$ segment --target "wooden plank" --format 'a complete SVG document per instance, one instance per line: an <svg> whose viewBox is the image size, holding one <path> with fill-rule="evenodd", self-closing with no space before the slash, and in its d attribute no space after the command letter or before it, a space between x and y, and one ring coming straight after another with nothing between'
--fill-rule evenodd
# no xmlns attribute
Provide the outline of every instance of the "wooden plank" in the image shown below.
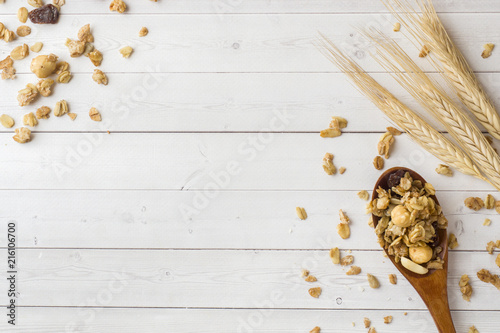
<svg viewBox="0 0 500 333"><path fill-rule="evenodd" d="M254 308L267 301L272 293L281 292L284 300L279 308L349 309L425 309L424 304L409 284L398 274L399 280L397 285L390 285L387 275L397 271L390 261L382 256L382 251L353 251L356 265L362 268L362 274L355 276L347 276L344 269L332 264L327 251L206 251L98 250L45 250L31 249L18 251L18 289L20 293L18 305L43 306L62 306L165 307ZM455 310L484 310L497 309L500 305L495 287L479 281L475 273L485 267L495 272L494 256L477 252L452 252L450 256L449 273L450 307ZM469 274L474 293L470 303L463 300L457 283L462 274ZM302 268L309 269L318 279L317 283L307 283L299 276ZM366 272L377 276L381 284L380 289L372 289L367 285ZM323 292L319 299L310 297L307 290L313 286L323 287ZM3 296L2 303L7 299Z"/></svg>
<svg viewBox="0 0 500 333"><path fill-rule="evenodd" d="M321 138L318 134L270 133L237 133L233 134L213 133L204 134L194 133L177 134L149 133L124 134L118 133L94 133L64 134L34 133L32 143L20 145L11 139L11 134L0 134L0 142L4 143L0 160L3 169L0 175L0 183L4 189L143 189L202 190L210 197L220 189L283 190L357 190L371 186L381 173L372 166L379 134L348 133L336 138ZM437 175L434 170L440 162L404 136L399 136L396 141L391 158L386 161L386 168L401 165L415 169L421 173L440 190L457 190L468 188L479 190L491 190L490 186L475 178L457 173L452 179ZM327 176L320 165L325 152L333 152L336 166L345 166L348 171L343 175ZM269 119L270 126L285 126L294 120L281 115ZM113 130L112 123L103 129Z"/></svg>
<svg viewBox="0 0 500 333"><path fill-rule="evenodd" d="M314 326L320 326L322 331L331 332L366 332L363 323L363 317L370 318L378 331L399 333L404 332L414 332L437 333L431 318L427 311L361 310L284 310L273 308L271 302L269 308L255 309L148 309L80 308L19 308L20 319L16 327L9 328L9 332L18 332L35 331L41 333L65 332L112 333L126 333L147 332L152 333L175 332L206 333L245 333L249 332L270 333L280 332L297 333L309 332ZM454 311L452 314L457 332L466 332L473 323L481 332L495 332L499 324L495 318L499 315L498 311ZM392 315L394 319L390 325L383 324L383 316ZM279 297L275 303L281 303Z"/></svg>
<svg viewBox="0 0 500 333"><path fill-rule="evenodd" d="M355 57L366 71L384 71L368 54L374 48L357 33L357 27L372 26L388 32L427 70L433 70L427 59L417 58L419 51L400 33L393 33L390 14L350 14L346 15L330 14L306 15L226 15L223 21L216 15L136 15L131 22L125 15L62 16L59 25L36 26L31 35L11 43L0 43L0 56L5 57L13 47L22 43L32 44L42 39L44 43L43 53L51 52L70 62L72 72L92 72L94 68L90 61L84 57L71 59L64 44L67 38L76 38L79 27L87 23L92 24L96 48L103 52L104 58L101 68L106 72L149 72L151 68L164 72L338 72L337 68L328 61L311 43L317 39L319 31L323 32L347 53ZM497 38L495 33L500 27L499 15L459 14L442 14L442 18L455 42L462 51L475 71L500 71L500 62L496 61L496 54L486 60L481 58L482 45L485 41L495 42ZM118 50L125 45L133 46L136 52L128 59L123 59ZM9 28L18 25L15 16L0 16L0 20ZM16 69L21 73L29 72L29 58L16 63ZM138 31L144 25L148 25L151 34L144 38L138 37ZM481 42L477 38L477 31L481 31Z"/></svg>
<svg viewBox="0 0 500 333"><path fill-rule="evenodd" d="M16 81L5 83L0 91L0 98L4 101L0 107L0 113L13 116L18 125L22 124L22 116L44 105L52 108L57 101L64 98L69 104L71 111L80 115L73 123L67 116L61 119L55 117L40 121L36 128L37 132L53 131L62 132L87 131L103 131L98 123L91 121L87 114L92 105L100 110L104 119L112 123L114 131L170 131L180 132L205 131L221 132L273 130L269 127L269 118L277 111L285 110L296 117L286 128L286 132L317 132L327 126L331 115L343 116L350 121L344 132L382 132L391 123L373 104L350 85L344 75L339 73L294 73L290 74L274 73L214 73L196 74L192 73L134 74L109 74L112 84L106 87L97 86L90 78L90 74L76 74L69 85L57 85L52 96L37 99L32 105L20 108L16 98L18 89L33 81L33 75L21 74ZM401 100L417 112L423 111L397 84L388 74L373 74L374 78L401 98ZM500 82L500 74L496 73L479 74L480 81L484 82L492 96L496 96L495 87L487 82ZM442 130L442 126L425 113L421 112L437 129ZM13 132L1 127L0 132ZM432 74L432 79L438 79L437 74Z"/></svg>
<svg viewBox="0 0 500 333"><path fill-rule="evenodd" d="M183 207L192 206L195 198L200 198L203 192L193 191L0 191L0 201L6 209L2 211L0 229L9 221L17 221L17 247L40 248L116 248L195 249L326 249L335 246L345 249L379 250L372 228L367 227L367 217L364 213L365 202L357 198L355 191L326 192L322 191L222 191L203 209L199 209L197 214L184 214ZM449 232L454 232L460 245L457 250L485 251L486 243L495 238L500 239L500 219L494 210L471 211L463 206L463 199L469 196L485 197L486 192L451 192L443 191L437 193L449 222ZM345 210L351 219L351 239L341 240L336 232L339 208ZM295 214L295 206L304 206L308 214L307 221L300 221ZM481 225L486 217L492 219L492 225L488 227ZM6 247L6 238L0 238L0 247Z"/></svg>
<svg viewBox="0 0 500 333"><path fill-rule="evenodd" d="M155 3L145 2L138 3L134 1L127 2L129 9L125 15L140 13L161 14L165 13L172 14L185 14L204 13L224 15L238 13L244 14L251 13L318 13L384 12L385 8L379 1L367 0L359 0L355 2L347 0L328 1L324 0L290 0L286 1L278 0L256 0L252 1L232 0L219 0L215 1L203 0L192 0L188 1L176 0L169 1L159 1ZM482 12L487 13L500 11L498 2L491 0L480 0L472 2L464 0L451 0L446 1L434 1L437 10L441 12ZM98 14L109 13L108 2L96 0L73 0L65 5L62 9L62 15L73 14ZM14 13L19 6L13 1L8 1L0 7L3 13Z"/></svg>

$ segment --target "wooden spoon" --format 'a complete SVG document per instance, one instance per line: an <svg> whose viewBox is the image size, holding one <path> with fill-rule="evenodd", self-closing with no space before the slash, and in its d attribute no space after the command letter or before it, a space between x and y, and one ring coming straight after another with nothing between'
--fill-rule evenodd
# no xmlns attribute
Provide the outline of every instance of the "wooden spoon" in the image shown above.
<svg viewBox="0 0 500 333"><path fill-rule="evenodd" d="M439 245L443 250L439 255L444 261L443 269L437 270L431 270L426 274L422 275L414 273L408 270L400 263L396 263L393 256L386 254L400 272L406 278L419 294L429 310L440 333L456 333L453 323L449 307L447 293L448 246L447 245L447 234L446 229L438 229ZM388 184L389 176L397 171L402 170L409 173L414 180L420 180L424 185L426 182L423 177L414 171L403 167L395 167L384 172L377 181L372 196L372 200L378 197L376 190L380 187L387 190ZM372 214L374 227L376 227L380 218ZM435 196L431 196L438 205L439 203Z"/></svg>

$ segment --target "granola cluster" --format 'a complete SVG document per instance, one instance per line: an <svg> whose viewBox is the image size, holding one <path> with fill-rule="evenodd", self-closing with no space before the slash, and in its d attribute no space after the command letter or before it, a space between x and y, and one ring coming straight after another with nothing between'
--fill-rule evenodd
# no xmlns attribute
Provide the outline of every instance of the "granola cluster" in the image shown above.
<svg viewBox="0 0 500 333"><path fill-rule="evenodd" d="M380 187L376 190L379 196L368 204L368 211L380 219L375 230L380 245L387 250L388 254L394 256L397 263L404 257L419 265L425 265L427 269L442 269L444 261L437 255L443 250L438 244L440 240L437 231L441 229L446 229L448 223L439 206L432 197L436 192L430 183L423 184L420 180L413 180L409 173L400 170L390 176L389 183L390 189L386 190Z"/></svg>

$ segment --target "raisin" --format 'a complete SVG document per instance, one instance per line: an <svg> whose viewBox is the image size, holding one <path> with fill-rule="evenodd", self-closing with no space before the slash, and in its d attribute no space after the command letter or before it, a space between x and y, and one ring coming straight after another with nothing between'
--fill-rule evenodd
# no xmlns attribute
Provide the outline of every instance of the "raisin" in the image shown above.
<svg viewBox="0 0 500 333"><path fill-rule="evenodd" d="M433 222L432 225L435 231L435 235L431 238L431 243L430 245L434 248L439 245L440 245L440 239L438 233L438 224L437 222Z"/></svg>
<svg viewBox="0 0 500 333"><path fill-rule="evenodd" d="M390 175L387 183L388 187L389 188L396 187L399 185L401 178L403 178L405 174L405 171L403 170L399 170L391 174Z"/></svg>
<svg viewBox="0 0 500 333"><path fill-rule="evenodd" d="M58 22L59 12L57 8L51 4L46 5L42 6L33 10L29 14L29 18L32 23L39 24L54 24Z"/></svg>

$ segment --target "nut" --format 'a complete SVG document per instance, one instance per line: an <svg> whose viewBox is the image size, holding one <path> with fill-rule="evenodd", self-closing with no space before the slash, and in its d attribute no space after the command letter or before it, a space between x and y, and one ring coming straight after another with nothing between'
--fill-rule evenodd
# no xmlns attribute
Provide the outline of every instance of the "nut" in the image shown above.
<svg viewBox="0 0 500 333"><path fill-rule="evenodd" d="M449 166L441 164L439 164L438 168L435 169L435 171L439 174L444 175L449 177L453 176L453 172L452 169L449 168Z"/></svg>
<svg viewBox="0 0 500 333"><path fill-rule="evenodd" d="M495 206L495 201L496 201L494 197L490 194L488 194L484 202L485 204L485 208L488 209L493 209Z"/></svg>
<svg viewBox="0 0 500 333"><path fill-rule="evenodd" d="M369 193L365 190L358 192L357 194L359 198L366 201L369 200Z"/></svg>
<svg viewBox="0 0 500 333"><path fill-rule="evenodd" d="M310 288L308 291L310 295L311 296L315 298L319 298L320 294L321 296L322 291L321 287L316 287L314 288Z"/></svg>
<svg viewBox="0 0 500 333"><path fill-rule="evenodd" d="M374 167L378 170L382 170L384 167L384 161L380 156L376 156L373 161L373 163Z"/></svg>
<svg viewBox="0 0 500 333"><path fill-rule="evenodd" d="M93 74L92 77L92 78L96 83L106 85L108 84L108 80L106 74L104 74L101 70L97 69L95 69Z"/></svg>
<svg viewBox="0 0 500 333"><path fill-rule="evenodd" d="M325 172L329 175L331 175L336 174L337 170L334 164L333 163L333 158L334 158L333 154L329 153L326 153L323 159L323 168Z"/></svg>
<svg viewBox="0 0 500 333"><path fill-rule="evenodd" d="M50 108L46 106L41 106L43 107L38 108L36 112L36 118L39 119L48 119L50 116L51 109Z"/></svg>
<svg viewBox="0 0 500 333"><path fill-rule="evenodd" d="M388 316L384 317L384 323L386 324L390 324L392 322L393 318L392 316Z"/></svg>
<svg viewBox="0 0 500 333"><path fill-rule="evenodd" d="M68 38L65 44L68 48L71 57L80 57L83 53L84 52L86 43L85 42L73 40Z"/></svg>
<svg viewBox="0 0 500 333"><path fill-rule="evenodd" d="M119 51L122 55L124 58L129 58L133 52L133 48L129 46L122 47Z"/></svg>
<svg viewBox="0 0 500 333"><path fill-rule="evenodd" d="M64 100L62 100L57 102L54 108L54 116L59 117L60 117L69 112L69 108L66 101Z"/></svg>
<svg viewBox="0 0 500 333"><path fill-rule="evenodd" d="M298 216L301 220L306 220L307 218L307 214L304 208L302 207L296 207L296 212Z"/></svg>
<svg viewBox="0 0 500 333"><path fill-rule="evenodd" d="M339 235L342 239L348 239L350 236L350 228L348 224L344 223L339 223L337 226L337 231Z"/></svg>
<svg viewBox="0 0 500 333"><path fill-rule="evenodd" d="M402 228L409 227L411 224L411 213L402 205L397 205L391 212L391 219L393 223L397 226Z"/></svg>
<svg viewBox="0 0 500 333"><path fill-rule="evenodd" d="M320 136L324 138L328 137L331 138L340 136L343 133L337 128L327 128L329 129L321 130L320 132Z"/></svg>
<svg viewBox="0 0 500 333"><path fill-rule="evenodd" d="M11 128L13 127L15 123L14 119L9 116L5 114L2 114L0 117L0 123L6 128Z"/></svg>
<svg viewBox="0 0 500 333"><path fill-rule="evenodd" d="M45 78L52 74L55 70L58 57L53 54L48 55L40 55L34 58L31 63L30 69L37 77L41 78Z"/></svg>
<svg viewBox="0 0 500 333"><path fill-rule="evenodd" d="M393 27L393 31L395 32L399 32L401 27L401 24L398 22L396 22Z"/></svg>
<svg viewBox="0 0 500 333"><path fill-rule="evenodd" d="M354 256L350 255L346 255L348 256L343 257L340 261L341 266L348 266L353 264L354 260Z"/></svg>
<svg viewBox="0 0 500 333"><path fill-rule="evenodd" d="M43 47L43 43L41 42L36 42L35 44L30 47L30 49L31 51L36 53L40 52Z"/></svg>
<svg viewBox="0 0 500 333"><path fill-rule="evenodd" d="M31 139L31 132L28 128L23 127L15 129L15 133L16 133L13 137L14 140L19 143L26 143L30 141Z"/></svg>
<svg viewBox="0 0 500 333"><path fill-rule="evenodd" d="M317 280L317 278L312 275L308 275L305 279L306 282L316 282Z"/></svg>
<svg viewBox="0 0 500 333"><path fill-rule="evenodd" d="M309 333L320 333L320 327L317 326L313 328Z"/></svg>
<svg viewBox="0 0 500 333"><path fill-rule="evenodd" d="M427 273L428 271L428 269L420 265L405 257L401 257L401 264L407 269L417 274L421 274L422 275Z"/></svg>
<svg viewBox="0 0 500 333"><path fill-rule="evenodd" d="M142 27L139 32L139 37L143 37L147 35L148 35L149 32L147 28L146 27Z"/></svg>
<svg viewBox="0 0 500 333"><path fill-rule="evenodd" d="M18 36L23 37L27 36L31 34L31 28L27 26L23 25L24 26L19 26L16 31Z"/></svg>
<svg viewBox="0 0 500 333"><path fill-rule="evenodd" d="M72 76L70 72L68 71L64 71L60 73L59 72L57 79L55 80L59 83L64 83L64 84L69 82L72 78Z"/></svg>
<svg viewBox="0 0 500 333"><path fill-rule="evenodd" d="M90 118L94 121L101 121L101 115L99 111L96 108L92 107L89 112L89 114Z"/></svg>
<svg viewBox="0 0 500 333"><path fill-rule="evenodd" d="M79 41L87 43L91 43L94 42L94 38L91 32L90 31L90 24L85 24L78 32L78 37Z"/></svg>
<svg viewBox="0 0 500 333"><path fill-rule="evenodd" d="M376 289L380 287L380 284L377 278L374 276L370 274L367 274L367 276L368 282L370 287Z"/></svg>
<svg viewBox="0 0 500 333"><path fill-rule="evenodd" d="M461 276L461 278L458 284L459 284L460 290L462 294L463 299L469 302L470 302L470 298L472 293L472 288L469 283L469 279L468 275L465 274Z"/></svg>
<svg viewBox="0 0 500 333"><path fill-rule="evenodd" d="M357 266L351 266L349 270L346 273L346 275L357 275L361 273L361 268Z"/></svg>
<svg viewBox="0 0 500 333"><path fill-rule="evenodd" d="M484 49L481 55L483 57L481 58L486 58L490 57L495 46L495 45L491 43L488 43L483 46Z"/></svg>
<svg viewBox="0 0 500 333"><path fill-rule="evenodd" d="M429 53L430 51L427 45L423 45L423 46L419 54L420 59L421 58L426 57Z"/></svg>
<svg viewBox="0 0 500 333"><path fill-rule="evenodd" d="M483 208L484 207L484 203L482 199L478 197L469 197L464 200L464 203L466 207L475 211L477 211Z"/></svg>
<svg viewBox="0 0 500 333"><path fill-rule="evenodd" d="M43 1L41 0L27 0L28 4L36 8L38 8L44 5Z"/></svg>
<svg viewBox="0 0 500 333"><path fill-rule="evenodd" d="M100 51L96 50L93 51L88 53L87 55L95 67L96 66L100 66L102 62L103 58L102 54Z"/></svg>
<svg viewBox="0 0 500 333"><path fill-rule="evenodd" d="M76 119L77 115L76 113L70 113L72 112L68 113L68 115L71 119L72 120L74 121Z"/></svg>
<svg viewBox="0 0 500 333"><path fill-rule="evenodd" d="M398 284L397 283L397 278L396 274L389 274L389 282L394 285Z"/></svg>
<svg viewBox="0 0 500 333"><path fill-rule="evenodd" d="M427 245L416 247L411 247L409 250L409 255L411 260L416 263L419 264L427 263L428 262L432 259L433 251L431 247Z"/></svg>
<svg viewBox="0 0 500 333"><path fill-rule="evenodd" d="M13 60L21 60L25 58L29 55L29 49L28 45L24 44L14 48L11 52L10 55Z"/></svg>
<svg viewBox="0 0 500 333"><path fill-rule="evenodd" d="M27 8L23 7L22 7L18 9L17 16L19 21L23 23L26 23L28 18L28 12Z"/></svg>
<svg viewBox="0 0 500 333"><path fill-rule="evenodd" d="M110 5L109 7L111 11L116 11L119 13L124 13L127 7L125 3L121 0L113 0Z"/></svg>
<svg viewBox="0 0 500 333"><path fill-rule="evenodd" d="M18 100L20 106L25 106L30 104L38 95L38 91L35 85L30 83L29 82L26 87L18 92L17 100Z"/></svg>
<svg viewBox="0 0 500 333"><path fill-rule="evenodd" d="M23 118L23 124L27 126L34 127L39 124L36 118L34 113L32 112L29 113L24 115Z"/></svg>
<svg viewBox="0 0 500 333"><path fill-rule="evenodd" d="M338 248L339 247L335 247L330 250L329 255L334 265L335 264L339 264L340 262L340 252Z"/></svg>
<svg viewBox="0 0 500 333"><path fill-rule="evenodd" d="M459 246L456 236L452 233L450 233L448 239L448 246L450 249L454 249Z"/></svg>
<svg viewBox="0 0 500 333"><path fill-rule="evenodd" d="M55 82L51 79L43 79L39 81L37 85L37 88L39 92L43 97L47 97L51 95L52 93L51 88L54 83Z"/></svg>

